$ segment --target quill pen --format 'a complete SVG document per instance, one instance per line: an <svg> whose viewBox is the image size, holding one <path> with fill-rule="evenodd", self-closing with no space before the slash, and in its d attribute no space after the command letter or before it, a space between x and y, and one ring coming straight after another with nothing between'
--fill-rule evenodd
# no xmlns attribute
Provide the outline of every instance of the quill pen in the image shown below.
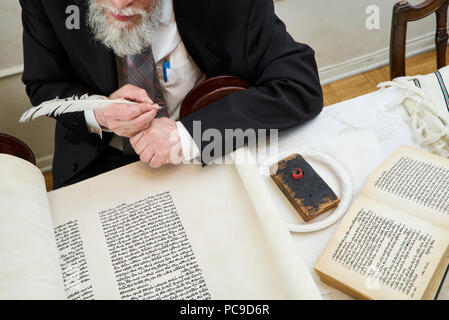
<svg viewBox="0 0 449 320"><path fill-rule="evenodd" d="M79 97L75 96L64 99L58 99L58 98L44 102L37 106L31 108L21 115L19 122L25 122L30 119L34 119L41 116L51 115L56 116L65 113L99 109L104 108L115 103L125 103L131 105L138 103L123 99L118 99L112 100L100 95L88 95L86 94Z"/></svg>

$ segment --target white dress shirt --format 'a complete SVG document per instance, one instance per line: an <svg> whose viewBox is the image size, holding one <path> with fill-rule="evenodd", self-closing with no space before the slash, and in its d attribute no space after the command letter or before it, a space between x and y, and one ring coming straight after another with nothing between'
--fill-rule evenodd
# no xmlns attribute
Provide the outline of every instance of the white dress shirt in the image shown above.
<svg viewBox="0 0 449 320"><path fill-rule="evenodd" d="M178 32L177 25L175 19L172 0L162 0L162 13L158 32L152 44L153 55L156 65L156 69L159 79L167 107L169 118L173 120L178 120L180 113L180 107L187 93L200 81L204 79L204 75L195 63L186 50ZM184 160L189 161L200 156L199 150L191 136L180 121L176 121L177 128L181 143ZM84 112L87 125L90 133L95 133L102 137L102 130L97 121L92 110ZM121 138L115 135L111 141L110 145L118 149L122 149ZM167 81L165 81L163 71L163 65L167 60L170 64L170 67L167 71ZM121 75L119 70L119 86L122 87L121 79Z"/></svg>

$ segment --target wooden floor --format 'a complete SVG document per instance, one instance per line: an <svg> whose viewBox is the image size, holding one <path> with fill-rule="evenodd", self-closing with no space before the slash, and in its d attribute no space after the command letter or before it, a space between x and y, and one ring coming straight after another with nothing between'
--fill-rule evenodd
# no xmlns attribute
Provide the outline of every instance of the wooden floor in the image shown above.
<svg viewBox="0 0 449 320"><path fill-rule="evenodd" d="M47 173L45 173L44 176L47 189L47 191L51 191L53 189L53 185L52 176L51 172Z"/></svg>
<svg viewBox="0 0 449 320"><path fill-rule="evenodd" d="M337 81L323 86L324 105L327 106L365 94L377 90L377 84L381 82L389 80L389 65ZM406 67L407 75L427 74L436 71L436 60L435 51L433 50L407 59ZM52 178L51 173L45 174L45 179L48 191L52 190ZM449 61L449 49L446 56Z"/></svg>
<svg viewBox="0 0 449 320"><path fill-rule="evenodd" d="M327 106L365 94L377 90L377 84L389 80L389 65L379 68L350 77L323 86L324 101L324 105ZM407 75L414 75L431 73L436 71L436 54L434 50L407 59L406 64L406 69ZM449 59L449 49L447 52L447 59Z"/></svg>

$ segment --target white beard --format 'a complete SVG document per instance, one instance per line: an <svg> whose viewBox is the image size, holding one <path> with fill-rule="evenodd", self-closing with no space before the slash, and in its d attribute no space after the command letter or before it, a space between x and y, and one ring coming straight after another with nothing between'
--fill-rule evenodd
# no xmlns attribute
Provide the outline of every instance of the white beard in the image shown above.
<svg viewBox="0 0 449 320"><path fill-rule="evenodd" d="M89 0L88 23L94 35L95 39L101 41L104 45L113 50L115 54L121 57L141 53L151 45L158 30L160 20L162 13L162 1L156 1L152 9L148 11L142 9L126 8L119 10L105 2L97 3L93 0ZM129 23L117 21L110 18L107 12L109 10L117 15L129 16L132 15L140 15L140 20L139 24L129 29Z"/></svg>

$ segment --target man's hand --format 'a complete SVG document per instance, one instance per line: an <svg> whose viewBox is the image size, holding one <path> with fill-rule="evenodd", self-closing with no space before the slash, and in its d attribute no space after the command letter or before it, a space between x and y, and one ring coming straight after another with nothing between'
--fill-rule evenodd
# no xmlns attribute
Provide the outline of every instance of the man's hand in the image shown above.
<svg viewBox="0 0 449 320"><path fill-rule="evenodd" d="M139 104L129 105L125 103L115 103L103 109L98 109L94 110L95 117L99 125L109 129L119 136L127 137L131 137L148 128L157 114L158 106L151 101L145 90L131 85L126 85L121 88L109 96L110 99L125 99Z"/></svg>
<svg viewBox="0 0 449 320"><path fill-rule="evenodd" d="M142 162L149 163L150 167L154 168L158 168L166 164L181 164L183 159L182 148L177 127L176 122L168 118L158 118L153 120L149 128L137 134L130 139L130 142L136 153L140 155L140 159Z"/></svg>

